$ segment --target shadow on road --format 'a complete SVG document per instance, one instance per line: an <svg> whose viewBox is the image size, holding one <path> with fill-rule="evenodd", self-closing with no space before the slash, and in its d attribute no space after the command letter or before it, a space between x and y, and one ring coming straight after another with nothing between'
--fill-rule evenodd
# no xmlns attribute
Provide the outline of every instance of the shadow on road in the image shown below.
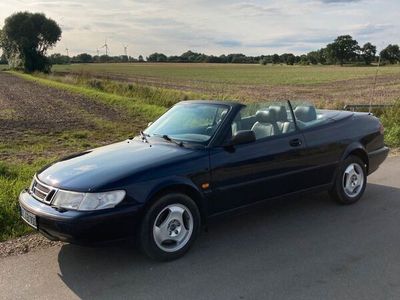
<svg viewBox="0 0 400 300"><path fill-rule="evenodd" d="M208 233L203 233L189 253L181 259L166 263L157 263L146 258L130 245L122 244L93 248L70 245L64 245L59 253L60 276L64 283L81 298L108 298L112 297L149 298L247 298L274 297L278 295L293 296L302 291L310 296L324 298L331 289L333 294L340 298L341 292L352 283L357 294L357 285L375 284L385 276L388 281L392 272L399 274L399 267L382 267L380 252L384 252L399 261L399 239L395 240L400 223L400 189L382 185L368 184L364 197L356 205L342 206L331 201L326 193L269 201L239 215L225 217L211 221ZM374 294L362 294L361 290L357 295L370 297ZM368 272L370 266L374 272Z"/></svg>

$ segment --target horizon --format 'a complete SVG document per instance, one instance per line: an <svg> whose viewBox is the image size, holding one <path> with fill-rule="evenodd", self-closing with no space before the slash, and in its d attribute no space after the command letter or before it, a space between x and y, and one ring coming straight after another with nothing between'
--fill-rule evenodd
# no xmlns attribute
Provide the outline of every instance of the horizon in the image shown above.
<svg viewBox="0 0 400 300"><path fill-rule="evenodd" d="M233 53L242 53L249 56L290 53L297 55L320 49L340 35L349 34L362 45L367 41L377 46L378 51L390 44L399 44L400 25L397 21L397 12L400 8L400 3L392 0L382 2L377 0L290 0L277 3L270 1L220 1L216 3L206 0L197 0L190 3L178 0L168 3L158 0L149 1L139 0L134 1L122 0L114 2L89 0L84 3L74 0L67 0L60 2L52 0L30 1L11 0L6 3L0 3L0 27L3 27L5 18L19 11L40 12L53 19L59 24L63 31L61 39L49 53L67 54L67 47L70 57L84 52L96 56L99 49L99 55L106 54L103 47L106 38L110 56L124 55L124 46L128 46L127 55L134 57L146 57L155 52L162 53L168 56L181 54L189 50L215 56Z"/></svg>

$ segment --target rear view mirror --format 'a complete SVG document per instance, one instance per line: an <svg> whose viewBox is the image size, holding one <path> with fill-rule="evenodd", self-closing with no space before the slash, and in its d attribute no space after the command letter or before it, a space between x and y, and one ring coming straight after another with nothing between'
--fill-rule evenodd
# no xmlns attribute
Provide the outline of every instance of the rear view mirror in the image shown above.
<svg viewBox="0 0 400 300"><path fill-rule="evenodd" d="M242 131L238 131L232 138L231 141L231 145L236 145L250 143L256 141L256 137L254 131L250 130L240 130Z"/></svg>

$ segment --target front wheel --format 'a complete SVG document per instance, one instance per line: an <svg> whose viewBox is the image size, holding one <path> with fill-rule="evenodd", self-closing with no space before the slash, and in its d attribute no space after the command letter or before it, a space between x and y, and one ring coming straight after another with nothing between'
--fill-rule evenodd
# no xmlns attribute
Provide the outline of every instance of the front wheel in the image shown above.
<svg viewBox="0 0 400 300"><path fill-rule="evenodd" d="M342 204L352 204L358 201L362 196L365 190L367 179L366 168L365 164L359 157L351 155L345 160L340 168L336 178L334 186L330 193L333 198L337 201Z"/></svg>
<svg viewBox="0 0 400 300"><path fill-rule="evenodd" d="M165 261L178 258L185 254L193 243L200 229L200 214L196 204L191 198L186 195L178 193L172 193L161 197L148 209L143 219L139 236L141 248L145 254L154 259Z"/></svg>

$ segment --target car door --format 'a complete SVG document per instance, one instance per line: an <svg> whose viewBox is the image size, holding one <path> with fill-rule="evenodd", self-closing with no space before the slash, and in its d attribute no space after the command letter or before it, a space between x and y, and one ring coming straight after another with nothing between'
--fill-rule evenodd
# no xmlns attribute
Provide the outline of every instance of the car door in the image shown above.
<svg viewBox="0 0 400 300"><path fill-rule="evenodd" d="M257 105L257 111L253 108L246 107L240 111L230 126L233 135L236 130L253 130L259 133L260 129L257 124L261 123L267 128L284 125L288 128L285 132L276 130L276 132L265 136L256 134L256 142L228 147L221 146L213 147L210 151L210 162L212 195L209 204L210 215L253 203L260 200L293 192L302 189L302 183L304 179L301 174L304 167L304 155L305 147L303 135L297 131L294 125L290 110L287 106L281 106L281 115L274 118L257 120L257 114L261 111L271 111L271 106Z"/></svg>
<svg viewBox="0 0 400 300"><path fill-rule="evenodd" d="M298 126L303 135L306 146L306 155L304 176L310 180L304 183L304 189L308 188L327 185L332 182L342 154L348 142L339 138L343 135L343 131L348 130L348 128L342 126L334 120L333 116L338 113L334 111L322 110L317 110L313 105L306 103L296 103L292 103L295 118Z"/></svg>

